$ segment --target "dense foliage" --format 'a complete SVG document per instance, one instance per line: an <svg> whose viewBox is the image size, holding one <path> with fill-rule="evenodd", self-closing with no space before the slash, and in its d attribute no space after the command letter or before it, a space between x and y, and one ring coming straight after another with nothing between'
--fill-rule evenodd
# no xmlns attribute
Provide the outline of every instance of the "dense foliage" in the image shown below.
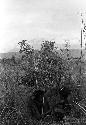
<svg viewBox="0 0 86 125"><path fill-rule="evenodd" d="M55 95L60 90L64 87L66 87L70 89L71 90L71 94L69 98L69 101L72 106L73 104L71 112L74 114L72 115L78 116L75 114L80 113L81 117L83 113L81 113L76 106L74 107L73 103L76 102L81 103L82 101L84 106L85 104L85 99L86 95L85 88L86 90L85 81L85 77L84 72L85 62L82 63L82 73L80 73L81 62L79 60L81 59L72 57L70 52L69 45L68 43L65 44L65 48L63 49L59 49L55 46L55 42L49 41L43 41L42 45L40 50L36 50L32 47L29 45L28 41L24 40L21 42L19 42L20 48L21 58L17 58L13 55L11 59L5 59L5 58L1 60L1 64L2 70L0 74L0 84L4 86L5 89L3 98L1 98L1 104L3 108L1 108L0 119L1 124L20 125L29 124L35 124L37 123L36 119L35 121L31 119L30 114L31 113L28 114L27 108L28 104L27 102L31 99L30 97L32 96L34 91L40 89L46 92L46 96L48 96L48 99L50 103L50 107L54 107L57 103L59 100L59 96Z"/></svg>

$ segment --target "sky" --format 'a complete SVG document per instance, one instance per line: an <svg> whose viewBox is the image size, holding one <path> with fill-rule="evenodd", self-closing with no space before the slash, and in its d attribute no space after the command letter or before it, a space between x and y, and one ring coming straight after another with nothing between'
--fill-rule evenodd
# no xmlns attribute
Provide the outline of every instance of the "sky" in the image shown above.
<svg viewBox="0 0 86 125"><path fill-rule="evenodd" d="M20 41L25 40L23 39L30 41L31 45L32 45L36 48L39 47L39 46L43 40L50 40L54 41L58 44L63 44L65 40L69 40L70 44L74 47L78 47L80 43L80 37L81 19L80 14L81 12L85 12L86 0L0 0L0 53L3 52L7 52L17 48L17 43Z"/></svg>

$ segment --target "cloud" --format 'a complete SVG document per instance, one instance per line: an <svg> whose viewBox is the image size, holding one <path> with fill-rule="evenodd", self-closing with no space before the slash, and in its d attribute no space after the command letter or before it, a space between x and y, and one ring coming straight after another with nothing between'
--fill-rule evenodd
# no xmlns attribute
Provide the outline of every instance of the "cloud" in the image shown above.
<svg viewBox="0 0 86 125"><path fill-rule="evenodd" d="M55 39L58 43L59 39L61 41L65 39L69 39L76 38L80 39L80 17L77 13L81 11L81 10L85 10L85 6L86 4L85 0L43 0L3 0L3 2L0 2L1 8L0 14L1 18L0 25L0 41L3 41L3 43L4 44L0 45L1 51L4 50L6 50L2 48L7 48L7 50L9 50L11 46L12 47L19 41L23 39L29 39L27 40L36 39ZM6 44L10 45L8 46L10 47L6 47Z"/></svg>

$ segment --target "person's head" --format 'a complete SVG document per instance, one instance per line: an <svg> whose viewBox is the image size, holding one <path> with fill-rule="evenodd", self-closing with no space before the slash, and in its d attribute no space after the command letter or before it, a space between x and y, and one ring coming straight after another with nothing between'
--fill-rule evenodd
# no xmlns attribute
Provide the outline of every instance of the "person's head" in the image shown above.
<svg viewBox="0 0 86 125"><path fill-rule="evenodd" d="M69 94L70 96L71 90L67 87L63 87L60 91L60 96L64 98L64 99L68 98Z"/></svg>

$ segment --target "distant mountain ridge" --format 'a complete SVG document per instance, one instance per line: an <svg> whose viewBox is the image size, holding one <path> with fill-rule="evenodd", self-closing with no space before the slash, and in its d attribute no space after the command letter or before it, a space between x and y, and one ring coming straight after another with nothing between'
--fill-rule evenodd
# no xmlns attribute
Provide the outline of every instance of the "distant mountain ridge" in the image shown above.
<svg viewBox="0 0 86 125"><path fill-rule="evenodd" d="M15 52L10 52L4 53L0 53L0 58L11 58L13 56L17 57L15 58L19 58L23 55L19 53L19 51ZM70 49L71 55L74 57L80 57L81 51L80 49ZM83 55L86 51L86 50L83 50ZM36 49L36 51L37 51L37 50ZM59 50L58 49L58 51L59 51Z"/></svg>
<svg viewBox="0 0 86 125"><path fill-rule="evenodd" d="M6 53L0 53L1 60L3 58L11 58L12 56L19 57L22 55L18 52L8 52Z"/></svg>

